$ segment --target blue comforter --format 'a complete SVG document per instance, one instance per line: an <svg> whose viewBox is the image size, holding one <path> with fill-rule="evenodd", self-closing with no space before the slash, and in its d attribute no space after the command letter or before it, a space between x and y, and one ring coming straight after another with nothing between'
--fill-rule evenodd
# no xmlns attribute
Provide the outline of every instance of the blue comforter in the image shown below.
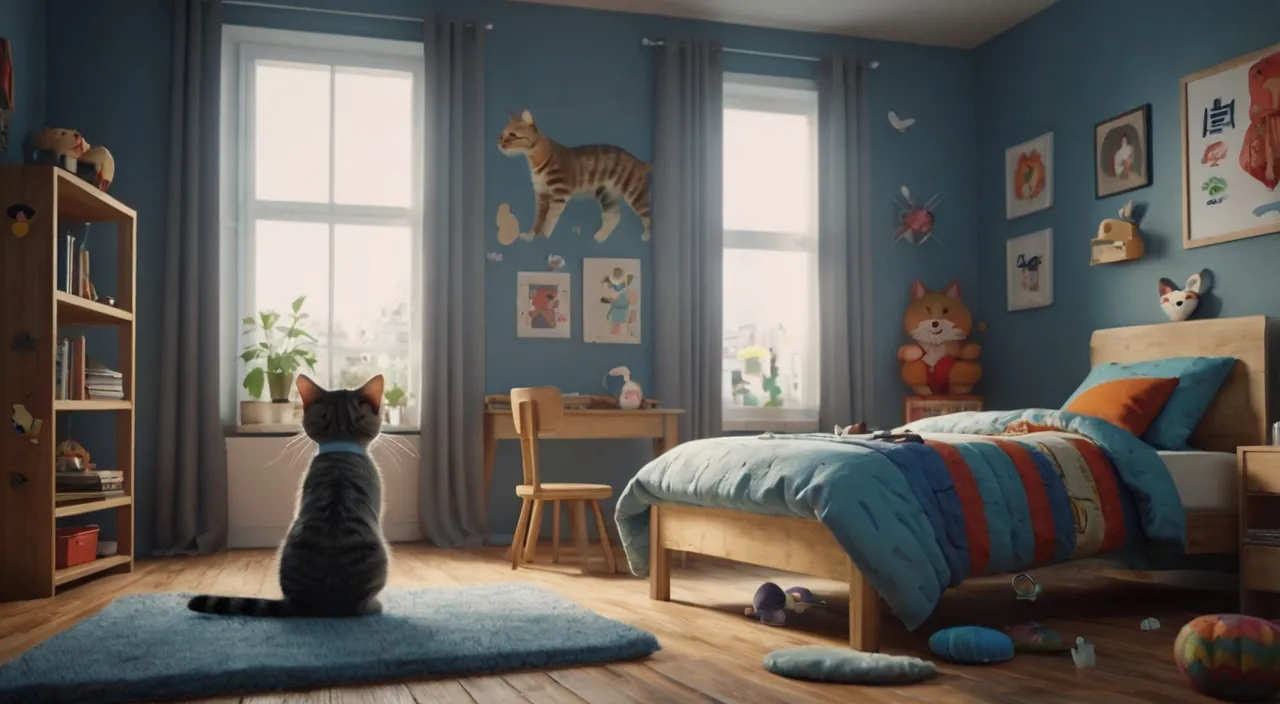
<svg viewBox="0 0 1280 704"><path fill-rule="evenodd" d="M922 420L907 427L925 438L925 444L893 444L864 437L818 434L715 438L681 444L643 467L619 496L615 517L631 571L640 577L648 574L650 504L677 504L820 520L907 628L915 629L933 612L944 590L973 575L1002 573L1127 549L1186 550L1186 516L1175 486L1157 452L1130 433L1098 419L1059 411L1036 410L966 413Z"/></svg>

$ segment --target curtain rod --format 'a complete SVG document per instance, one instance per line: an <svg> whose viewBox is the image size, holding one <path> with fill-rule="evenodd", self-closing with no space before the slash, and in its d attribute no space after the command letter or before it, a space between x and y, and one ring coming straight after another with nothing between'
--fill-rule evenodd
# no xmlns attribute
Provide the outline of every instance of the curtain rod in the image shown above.
<svg viewBox="0 0 1280 704"><path fill-rule="evenodd" d="M812 56L788 54L727 47L720 47L723 52L745 55L810 62L820 62L821 58ZM646 47L661 46L665 45L665 40L654 40L647 38L642 38L641 44ZM879 67L879 61L873 61L867 65L874 70Z"/></svg>
<svg viewBox="0 0 1280 704"><path fill-rule="evenodd" d="M270 9L286 10L372 19L420 23L425 22L422 18L332 9L317 8L257 1L253 0L223 0L223 5L232 5ZM483 24L484 29L493 30L493 23Z"/></svg>

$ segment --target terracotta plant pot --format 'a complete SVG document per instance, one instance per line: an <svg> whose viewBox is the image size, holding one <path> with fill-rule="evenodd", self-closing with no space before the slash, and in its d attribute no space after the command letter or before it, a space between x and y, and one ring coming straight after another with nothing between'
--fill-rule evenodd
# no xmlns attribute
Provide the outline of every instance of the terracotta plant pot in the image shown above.
<svg viewBox="0 0 1280 704"><path fill-rule="evenodd" d="M271 399L273 403L288 403L289 397L296 375L284 373L267 373L267 379L268 387Z"/></svg>

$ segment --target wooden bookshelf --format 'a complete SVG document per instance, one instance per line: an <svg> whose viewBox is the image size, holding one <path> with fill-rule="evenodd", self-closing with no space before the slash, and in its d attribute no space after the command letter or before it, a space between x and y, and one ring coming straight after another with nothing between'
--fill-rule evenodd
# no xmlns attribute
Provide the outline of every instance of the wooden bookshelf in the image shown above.
<svg viewBox="0 0 1280 704"><path fill-rule="evenodd" d="M5 343L0 353L6 414L18 403L43 423L33 442L10 428L0 436L0 570L0 601L54 597L58 587L96 575L132 571L134 559L134 449L136 212L65 170L50 166L0 165L0 214L5 220L0 236L1 291L0 328ZM60 429L70 412L99 414L76 421L80 429L86 423L115 423L115 462L94 452L96 464L124 472L124 494L95 498L59 499L55 484L55 458ZM115 366L122 376L123 400L57 400L55 370L62 327L115 329L117 358ZM109 243L115 229L115 291L103 290L102 283L110 279L99 266L91 271L101 294L114 296L114 307L58 289L58 258L64 232L83 223L91 223L95 244ZM115 512L117 554L63 569L56 569L55 520L106 510ZM36 212L23 235L6 213L14 204L25 204ZM24 338L30 345L13 344Z"/></svg>

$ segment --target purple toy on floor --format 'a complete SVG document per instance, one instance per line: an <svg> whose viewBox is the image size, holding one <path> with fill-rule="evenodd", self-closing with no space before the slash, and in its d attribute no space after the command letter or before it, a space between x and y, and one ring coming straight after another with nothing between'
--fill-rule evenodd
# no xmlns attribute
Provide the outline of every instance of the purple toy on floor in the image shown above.
<svg viewBox="0 0 1280 704"><path fill-rule="evenodd" d="M745 608L744 614L750 617L757 617L765 625L780 626L786 625L786 612L802 613L815 606L824 606L825 602L818 599L806 588L797 586L784 590L774 583L766 581L757 590L753 599L753 605Z"/></svg>

